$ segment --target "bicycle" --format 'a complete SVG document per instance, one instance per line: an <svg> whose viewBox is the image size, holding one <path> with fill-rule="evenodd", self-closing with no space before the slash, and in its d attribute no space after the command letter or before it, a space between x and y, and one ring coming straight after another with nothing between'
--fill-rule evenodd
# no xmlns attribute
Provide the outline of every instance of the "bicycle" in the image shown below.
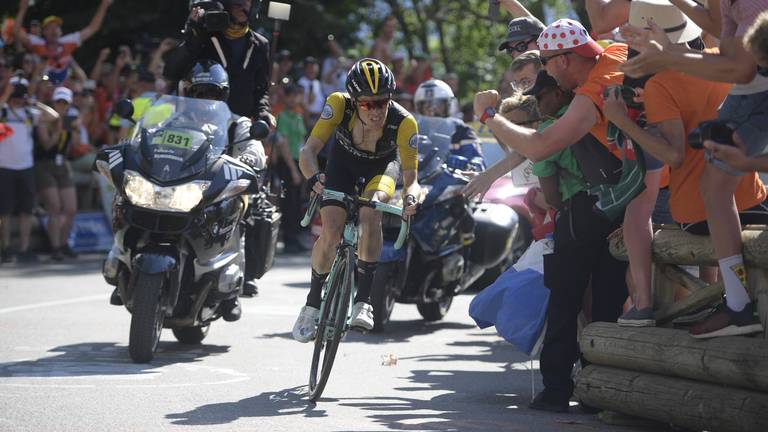
<svg viewBox="0 0 768 432"><path fill-rule="evenodd" d="M365 207L402 217L403 209L392 205L355 196L351 196L341 192L325 189L321 195L314 195L300 225L307 227L321 198L337 200L346 203L347 215L342 240L337 248L336 256L332 264L328 278L324 284L309 379L309 399L315 403L321 396L331 371L337 350L342 337L350 327L351 319L351 301L356 293L355 279L358 236L357 224L360 208ZM407 237L411 221L403 219L395 246L398 250L404 243Z"/></svg>

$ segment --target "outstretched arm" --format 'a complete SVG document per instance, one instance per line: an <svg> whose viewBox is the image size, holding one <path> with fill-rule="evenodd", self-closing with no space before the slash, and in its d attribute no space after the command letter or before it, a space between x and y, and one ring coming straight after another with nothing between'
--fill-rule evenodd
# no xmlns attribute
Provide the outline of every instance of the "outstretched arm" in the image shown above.
<svg viewBox="0 0 768 432"><path fill-rule="evenodd" d="M627 22L629 18L630 6L630 1L626 0L586 0L585 5L593 33L598 34L608 33Z"/></svg>
<svg viewBox="0 0 768 432"><path fill-rule="evenodd" d="M14 21L13 32L14 36L16 40L21 42L25 47L28 47L30 43L29 37L26 33L22 31L23 22L26 16L28 8L28 4L29 0L20 0L19 5L19 10Z"/></svg>
<svg viewBox="0 0 768 432"><path fill-rule="evenodd" d="M86 27L80 31L80 39L81 43L84 42L96 33L101 27L104 19L106 15L107 10L114 0L102 0L96 13L87 27Z"/></svg>

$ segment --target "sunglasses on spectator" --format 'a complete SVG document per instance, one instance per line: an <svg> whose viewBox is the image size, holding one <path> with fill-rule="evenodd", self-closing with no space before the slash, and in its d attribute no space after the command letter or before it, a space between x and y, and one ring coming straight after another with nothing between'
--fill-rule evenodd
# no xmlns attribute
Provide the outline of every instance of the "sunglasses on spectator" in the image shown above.
<svg viewBox="0 0 768 432"><path fill-rule="evenodd" d="M357 104L361 109L365 110L382 109L389 105L390 99L381 99L383 100L365 101L357 100Z"/></svg>
<svg viewBox="0 0 768 432"><path fill-rule="evenodd" d="M506 54L512 55L515 53L523 53L529 50L528 45L535 39L528 39L530 40L521 41L513 45L509 45L505 48Z"/></svg>
<svg viewBox="0 0 768 432"><path fill-rule="evenodd" d="M566 56L571 54L574 52L569 51L567 52L566 52L547 57L543 56L540 56L540 59L542 66L546 66L547 63L553 59L560 56Z"/></svg>

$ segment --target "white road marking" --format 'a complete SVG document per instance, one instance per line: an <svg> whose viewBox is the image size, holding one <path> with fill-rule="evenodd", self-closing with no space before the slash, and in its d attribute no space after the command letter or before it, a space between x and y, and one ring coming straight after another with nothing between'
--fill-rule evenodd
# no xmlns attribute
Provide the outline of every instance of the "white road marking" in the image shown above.
<svg viewBox="0 0 768 432"><path fill-rule="evenodd" d="M15 312L33 309L43 308L62 305L87 302L99 300L106 300L108 294L99 294L101 295L96 295L80 297L64 300L45 302L31 304L0 309L0 314L10 313Z"/></svg>

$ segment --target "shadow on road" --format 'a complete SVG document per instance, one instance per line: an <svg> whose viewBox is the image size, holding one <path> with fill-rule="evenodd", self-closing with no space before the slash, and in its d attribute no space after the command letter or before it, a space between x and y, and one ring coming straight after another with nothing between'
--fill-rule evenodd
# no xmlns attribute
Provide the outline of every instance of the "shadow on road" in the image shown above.
<svg viewBox="0 0 768 432"><path fill-rule="evenodd" d="M316 404L309 401L306 397L306 386L298 386L275 392L265 392L253 397L234 402L229 402L204 405L187 412L170 414L165 416L176 425L210 425L227 424L242 418L251 418L298 415L310 418L327 417L327 412L322 409L318 409ZM337 402L335 399L322 398L321 403Z"/></svg>
<svg viewBox="0 0 768 432"><path fill-rule="evenodd" d="M54 276L79 276L89 273L100 273L105 255L97 254L84 255L76 259L67 260L62 262L51 262L41 255L41 261L36 263L24 264L17 263L9 264L3 264L0 268L3 276L33 278L40 278Z"/></svg>
<svg viewBox="0 0 768 432"><path fill-rule="evenodd" d="M441 330L464 330L476 327L472 325L445 321L435 322L428 322L421 320L407 320L403 321L390 321L385 332L377 333L368 332L364 333L352 330L348 331L342 343L357 343L378 344L390 342L405 342L414 337L431 334ZM293 339L292 332L284 332L264 334L254 338L258 339L269 339L276 338Z"/></svg>
<svg viewBox="0 0 768 432"><path fill-rule="evenodd" d="M0 363L0 378L55 378L101 376L119 376L147 374L166 365L197 362L206 357L225 353L229 351L229 346L213 345L202 345L194 346L171 342L161 342L152 362L148 364L136 364L131 361L126 346L119 346L114 343L85 343L56 347L47 352L61 354L38 359L15 362Z"/></svg>
<svg viewBox="0 0 768 432"><path fill-rule="evenodd" d="M290 288L294 288L309 289L310 287L310 282L295 282L291 283L284 283L283 285Z"/></svg>

